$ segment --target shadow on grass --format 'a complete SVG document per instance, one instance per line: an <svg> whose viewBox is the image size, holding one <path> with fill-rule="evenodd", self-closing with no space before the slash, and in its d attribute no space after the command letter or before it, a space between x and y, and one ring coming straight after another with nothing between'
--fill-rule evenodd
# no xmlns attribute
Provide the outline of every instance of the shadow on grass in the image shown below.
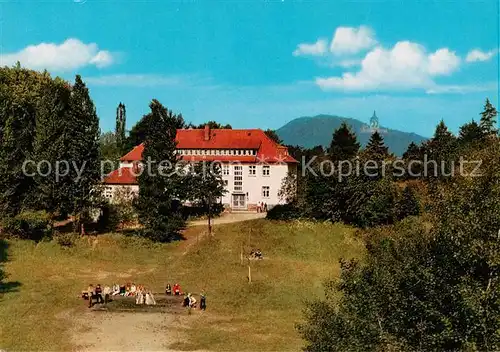
<svg viewBox="0 0 500 352"><path fill-rule="evenodd" d="M132 237L137 237L148 238L150 237L144 235L144 233L142 229L124 229L116 233L122 234L123 236ZM187 239L181 232L177 232L177 233L172 234L169 241L165 241L168 242L183 241Z"/></svg>
<svg viewBox="0 0 500 352"><path fill-rule="evenodd" d="M21 283L16 281L12 282L4 281L6 277L3 270L3 263L8 262L8 246L9 246L8 242L3 239L0 239L0 295L5 293L12 292L17 292L19 287L21 286Z"/></svg>

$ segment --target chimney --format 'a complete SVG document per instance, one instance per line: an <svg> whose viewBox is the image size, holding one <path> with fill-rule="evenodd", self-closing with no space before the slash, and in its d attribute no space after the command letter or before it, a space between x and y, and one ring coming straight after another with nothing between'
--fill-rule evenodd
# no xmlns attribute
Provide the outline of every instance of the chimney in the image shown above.
<svg viewBox="0 0 500 352"><path fill-rule="evenodd" d="M210 126L207 124L206 123L204 130L204 139L205 141L209 141L210 139Z"/></svg>

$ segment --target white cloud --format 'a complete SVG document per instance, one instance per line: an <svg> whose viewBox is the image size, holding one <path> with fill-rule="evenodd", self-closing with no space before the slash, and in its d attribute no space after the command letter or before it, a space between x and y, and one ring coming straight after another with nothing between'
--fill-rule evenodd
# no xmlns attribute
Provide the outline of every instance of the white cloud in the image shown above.
<svg viewBox="0 0 500 352"><path fill-rule="evenodd" d="M429 55L429 66L428 70L431 75L446 75L451 73L455 71L458 67L460 63L460 58L454 53L456 52L451 52L448 48L444 48L436 51L436 52Z"/></svg>
<svg viewBox="0 0 500 352"><path fill-rule="evenodd" d="M60 44L50 43L42 43L35 45L31 45L17 52L0 55L0 66L10 66L19 61L22 66L38 70L46 69L51 71L64 72L90 65L94 65L99 68L111 65L114 60L113 56L109 51L103 50L99 50L97 44L93 43L86 44L75 38L70 38Z"/></svg>
<svg viewBox="0 0 500 352"><path fill-rule="evenodd" d="M496 91L498 87L498 82L490 82L480 85L436 85L426 90L427 94L444 94L448 93L455 94L461 94L481 92L492 91Z"/></svg>
<svg viewBox="0 0 500 352"><path fill-rule="evenodd" d="M470 51L469 52L466 57L466 62L478 62L487 61L491 59L492 57L498 53L498 50L496 49L491 50L487 52L484 52L479 49L474 49Z"/></svg>
<svg viewBox="0 0 500 352"><path fill-rule="evenodd" d="M117 74L113 75L107 75L91 77L85 77L85 81L90 85L109 86L132 86L139 87L162 86L172 86L184 83L184 79L179 76L169 76L153 74Z"/></svg>
<svg viewBox="0 0 500 352"><path fill-rule="evenodd" d="M338 66L345 68L349 68L354 66L358 66L361 64L362 60L360 59L346 59L338 62L337 65Z"/></svg>
<svg viewBox="0 0 500 352"><path fill-rule="evenodd" d="M326 40L324 39L319 39L314 43L313 44L303 43L299 44L296 49L293 53L294 56L320 56L326 53L328 44Z"/></svg>
<svg viewBox="0 0 500 352"><path fill-rule="evenodd" d="M330 50L334 55L355 54L364 50L369 49L376 45L377 43L374 32L368 27L364 26L358 27L338 27L335 32L330 46Z"/></svg>
<svg viewBox="0 0 500 352"><path fill-rule="evenodd" d="M435 86L433 77L452 73L459 67L460 59L457 55L446 48L440 49L433 53L428 54L422 45L408 41L400 41L390 49L385 49L381 47L377 47L370 51L362 61L358 72L347 72L339 76L323 78L316 78L316 84L326 90L347 90L364 91L378 89L406 89L421 88L425 89Z"/></svg>

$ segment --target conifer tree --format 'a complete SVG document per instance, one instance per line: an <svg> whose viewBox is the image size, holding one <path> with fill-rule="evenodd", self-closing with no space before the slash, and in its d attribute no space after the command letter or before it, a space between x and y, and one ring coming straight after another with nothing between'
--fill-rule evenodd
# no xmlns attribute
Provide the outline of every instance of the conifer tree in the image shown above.
<svg viewBox="0 0 500 352"><path fill-rule="evenodd" d="M377 130L371 136L369 141L364 151L364 154L373 160L382 160L386 159L389 155L388 148L385 144L383 138Z"/></svg>
<svg viewBox="0 0 500 352"><path fill-rule="evenodd" d="M427 177L437 177L443 179L444 176L450 174L454 166L454 162L457 156L457 139L449 130L442 119L437 126L433 137L431 140L424 144L424 150L428 160L430 161L427 171L428 172Z"/></svg>
<svg viewBox="0 0 500 352"><path fill-rule="evenodd" d="M45 78L38 73L21 68L19 64L14 68L0 68L0 201L0 216L14 215L20 212L25 205L27 195L33 188L33 179L25 174L23 167L24 161L31 158L33 150L34 130L37 106L41 87Z"/></svg>
<svg viewBox="0 0 500 352"><path fill-rule="evenodd" d="M151 130L156 128L154 120L151 113L148 113L141 118L131 130L124 144L124 153L128 152L145 141L147 136ZM171 121L177 129L181 129L186 127L182 114L175 115L171 110L167 110L166 114Z"/></svg>
<svg viewBox="0 0 500 352"><path fill-rule="evenodd" d="M61 215L67 215L73 211L72 201L73 175L63 175L69 170L72 157L69 146L73 143L73 127L70 107L71 89L68 83L57 78L54 82L47 86L43 93L37 115L36 124L33 159L42 166L41 173L36 173L34 177L36 188L30 195L30 208L43 210ZM52 174L45 176L49 164L54 172L57 164L60 172L58 176Z"/></svg>
<svg viewBox="0 0 500 352"><path fill-rule="evenodd" d="M117 108L116 115L116 122L115 133L116 143L119 150L123 149L126 136L125 137L126 127L126 109L125 105L120 102Z"/></svg>
<svg viewBox="0 0 500 352"><path fill-rule="evenodd" d="M357 138L355 134L344 121L339 128L334 131L331 143L328 152L331 160L334 161L350 160L355 158L360 148L360 144L358 143Z"/></svg>
<svg viewBox="0 0 500 352"><path fill-rule="evenodd" d="M68 147L70 154L71 162L78 166L82 172L79 176L74 169L70 174L73 178L73 183L70 191L73 209L72 213L77 219L77 224L82 221L96 201L100 194L98 186L101 180L100 169L100 160L99 139L100 135L99 122L93 102L89 95L89 91L79 75L75 76L75 82L72 88L70 104L71 112L71 135L73 139L71 143Z"/></svg>
<svg viewBox="0 0 500 352"><path fill-rule="evenodd" d="M150 104L151 112L148 116L148 123L155 127L147 130L144 143L143 160L144 166L141 174L138 178L139 188L139 196L136 203L140 222L144 225L144 236L157 241L165 242L175 239L180 229L185 225L179 210L179 199L187 199L189 194L179 194L179 179L175 172L174 168L178 160L176 152L176 137L177 125L176 116L172 114L157 100L153 100Z"/></svg>
<svg viewBox="0 0 500 352"><path fill-rule="evenodd" d="M472 120L472 121L461 126L459 132L458 141L461 147L465 148L476 145L482 141L485 135L483 129L476 121Z"/></svg>
<svg viewBox="0 0 500 352"><path fill-rule="evenodd" d="M480 125L485 135L495 135L498 131L496 127L496 121L497 111L495 107L490 103L489 99L486 100L483 112L481 114Z"/></svg>
<svg viewBox="0 0 500 352"><path fill-rule="evenodd" d="M408 179L413 178L419 178L422 174L422 164L419 162L423 161L423 151L421 147L413 142L411 142L403 155L403 160L405 161L406 169L406 174L404 178Z"/></svg>

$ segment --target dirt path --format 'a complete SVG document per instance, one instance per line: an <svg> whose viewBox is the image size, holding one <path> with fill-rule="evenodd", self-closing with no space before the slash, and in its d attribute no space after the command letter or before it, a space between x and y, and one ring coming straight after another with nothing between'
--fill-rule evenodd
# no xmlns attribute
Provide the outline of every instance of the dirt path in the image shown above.
<svg viewBox="0 0 500 352"><path fill-rule="evenodd" d="M213 224L215 225L233 223L252 220L256 219L265 218L266 213L249 212L243 212L239 213L229 213L217 218L213 219ZM188 227L195 226L207 226L207 220L195 220L197 221L192 221L188 223Z"/></svg>
<svg viewBox="0 0 500 352"><path fill-rule="evenodd" d="M182 337L176 328L179 323L179 318L176 314L160 313L142 313L96 312L88 311L80 316L77 320L75 330L72 335L74 344L77 351L93 352L102 351L176 351L168 348L177 342L182 341Z"/></svg>

